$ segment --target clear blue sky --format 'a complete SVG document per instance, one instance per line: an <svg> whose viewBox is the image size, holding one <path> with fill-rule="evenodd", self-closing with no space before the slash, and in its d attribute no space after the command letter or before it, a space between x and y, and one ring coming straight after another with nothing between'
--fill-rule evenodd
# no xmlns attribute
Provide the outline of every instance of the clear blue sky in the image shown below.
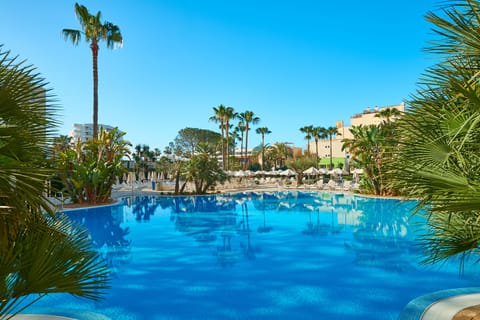
<svg viewBox="0 0 480 320"><path fill-rule="evenodd" d="M99 123L117 126L128 134L126 138L134 144L145 144L163 150L182 127L193 127L218 130L218 125L208 121L213 107L223 104L241 112L251 109L261 120L259 126L266 126L272 131L265 142L290 142L305 148L306 143L298 128L307 125L334 126L336 120L344 120L348 125L350 116L369 107L397 104L408 99L417 87L417 80L432 61L422 50L432 38L431 26L424 20L425 12L436 9L434 0L412 0L396 1L374 0L356 1L288 0L90 0L79 2L95 13L100 10L104 19L119 26L124 38L124 48L112 51L101 44L99 56ZM75 123L92 123L92 64L90 47L83 41L76 47L63 40L61 33L62 28L80 28L74 13L74 1L3 0L0 7L0 43L14 54L34 65L47 80L62 108L60 134L67 134ZM251 130L249 146L260 144L260 137Z"/></svg>

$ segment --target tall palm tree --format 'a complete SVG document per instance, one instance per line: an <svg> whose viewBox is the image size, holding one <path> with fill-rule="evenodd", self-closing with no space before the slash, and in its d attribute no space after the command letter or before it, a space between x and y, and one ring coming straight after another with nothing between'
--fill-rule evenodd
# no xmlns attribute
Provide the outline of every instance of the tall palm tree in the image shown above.
<svg viewBox="0 0 480 320"><path fill-rule="evenodd" d="M280 167L284 166L285 161L292 157L293 155L293 150L290 146L290 143L282 142L277 142L268 148L267 152L273 157L275 161L275 165L277 165Z"/></svg>
<svg viewBox="0 0 480 320"><path fill-rule="evenodd" d="M304 137L307 141L307 154L310 155L310 141L312 137L313 125L308 125L310 126L305 126L301 128L300 129L301 132L305 134L305 137Z"/></svg>
<svg viewBox="0 0 480 320"><path fill-rule="evenodd" d="M52 154L50 155L52 160L56 160L57 159L59 154L61 153L65 153L72 145L72 137L70 137L66 135L61 135L53 138Z"/></svg>
<svg viewBox="0 0 480 320"><path fill-rule="evenodd" d="M255 114L251 111L246 111L242 113L240 113L238 117L242 120L245 125L245 156L246 162L244 165L244 169L246 169L248 164L249 164L249 160L247 156L248 150L248 135L250 128L250 124L254 125L258 123L260 120L260 118L254 115Z"/></svg>
<svg viewBox="0 0 480 320"><path fill-rule="evenodd" d="M238 113L236 113L232 107L227 107L225 110L225 134L227 150L227 170L231 169L230 168L229 163L229 138L230 120L236 119L238 117Z"/></svg>
<svg viewBox="0 0 480 320"><path fill-rule="evenodd" d="M243 163L243 155L244 139L246 127L243 121L239 121L235 129L236 130L240 132L240 139L241 143L240 154L241 163Z"/></svg>
<svg viewBox="0 0 480 320"><path fill-rule="evenodd" d="M78 45L82 37L83 36L88 43L89 41L92 53L93 73L93 138L97 140L98 130L98 61L99 41L106 41L106 47L112 49L116 46L121 46L123 39L119 27L107 21L101 23L101 13L99 10L96 15L92 15L85 6L75 3L75 13L82 28L82 30L74 29L63 29L62 32L65 40L71 40L74 45Z"/></svg>
<svg viewBox="0 0 480 320"><path fill-rule="evenodd" d="M241 137L239 129L237 127L233 126L233 130L231 131L230 132L230 147L234 158L236 158L236 150L237 142L241 141ZM229 169L233 168L230 165Z"/></svg>
<svg viewBox="0 0 480 320"><path fill-rule="evenodd" d="M209 120L220 124L219 126L221 131L222 156L222 167L225 171L227 167L225 141L225 130L226 126L225 125L226 121L225 121L227 110L226 111L227 108L222 104L221 104L217 107L213 107L214 115L209 118Z"/></svg>
<svg viewBox="0 0 480 320"><path fill-rule="evenodd" d="M257 134L261 134L262 140L262 170L264 170L264 151L265 147L264 138L266 134L270 134L272 132L267 128L269 127L259 127L261 128L257 128L256 131Z"/></svg>
<svg viewBox="0 0 480 320"><path fill-rule="evenodd" d="M376 117L384 119L384 120L387 125L391 123L392 119L399 118L397 117L401 116L401 111L395 108L385 108L378 112L375 116Z"/></svg>
<svg viewBox="0 0 480 320"><path fill-rule="evenodd" d="M325 133L329 139L330 145L330 170L333 169L333 165L332 150L332 144L333 136L337 135L341 135L340 134L337 129L337 127L329 127L325 129Z"/></svg>
<svg viewBox="0 0 480 320"><path fill-rule="evenodd" d="M322 127L314 127L311 132L311 134L315 141L316 151L315 153L316 165L315 167L318 167L319 154L318 149L318 143L319 139L322 139L327 138L326 129Z"/></svg>
<svg viewBox="0 0 480 320"><path fill-rule="evenodd" d="M92 249L86 232L71 224L68 218L54 214L52 206L44 194L46 181L54 171L47 168L46 157L51 146L57 122L54 116L57 108L52 104L52 96L45 83L32 66L26 66L9 57L9 53L0 47L0 97L0 139L0 250L0 319L8 318L48 294L62 292L98 300L107 284L108 265L98 259L98 254ZM34 298L31 303L23 299L28 296Z"/></svg>

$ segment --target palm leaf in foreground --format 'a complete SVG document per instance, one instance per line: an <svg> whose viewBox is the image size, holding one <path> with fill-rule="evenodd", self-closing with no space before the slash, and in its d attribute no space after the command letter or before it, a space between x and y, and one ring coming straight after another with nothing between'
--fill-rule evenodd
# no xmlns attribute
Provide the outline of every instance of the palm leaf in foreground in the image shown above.
<svg viewBox="0 0 480 320"><path fill-rule="evenodd" d="M5 280L0 285L0 315L17 313L46 294L57 293L67 293L97 301L108 286L108 267L104 261L98 259L98 254L92 249L86 230L72 224L68 217L61 215L54 217L39 215L29 215L25 224L25 229L17 234L10 247L0 257L0 274L5 276ZM4 223L10 217L1 217Z"/></svg>
<svg viewBox="0 0 480 320"><path fill-rule="evenodd" d="M0 319L10 318L17 313L47 294L63 292L91 299L99 299L108 284L108 269L106 263L98 259L98 254L91 249L86 231L72 225L66 217L55 215L44 194L46 181L53 172L47 165L48 161L46 156L56 123L54 116L55 107L52 103L52 97L46 88L46 84L33 67L16 62L16 58L9 58L9 51L3 51L0 44Z"/></svg>

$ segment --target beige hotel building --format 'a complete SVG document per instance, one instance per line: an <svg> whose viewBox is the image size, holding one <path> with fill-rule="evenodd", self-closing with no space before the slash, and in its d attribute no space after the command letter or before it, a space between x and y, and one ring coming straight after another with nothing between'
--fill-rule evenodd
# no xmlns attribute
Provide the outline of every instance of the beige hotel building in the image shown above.
<svg viewBox="0 0 480 320"><path fill-rule="evenodd" d="M354 138L350 130L353 126L359 126L376 125L382 122L384 119L375 116L382 110L390 108L394 108L403 113L405 110L405 104L402 102L401 104L381 107L367 108L362 113L356 114L350 117L350 126L345 126L343 120L336 121L336 127L339 134L333 137L332 144L332 158L345 158L347 155L346 151L342 151L343 139L349 139ZM318 154L319 158L330 158L330 139L318 140ZM315 155L316 148L315 139L310 139L310 153Z"/></svg>

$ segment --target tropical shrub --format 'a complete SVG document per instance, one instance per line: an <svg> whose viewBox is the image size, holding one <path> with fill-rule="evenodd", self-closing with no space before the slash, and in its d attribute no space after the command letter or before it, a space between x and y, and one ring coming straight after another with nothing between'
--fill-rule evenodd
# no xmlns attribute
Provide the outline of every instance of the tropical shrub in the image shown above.
<svg viewBox="0 0 480 320"><path fill-rule="evenodd" d="M116 181L117 177L122 176L127 170L122 163L122 159L130 153L127 147L131 144L123 139L124 133L115 128L110 131L100 130L99 135L97 139L90 139L85 142L77 141L73 147L59 153L57 163L58 174L62 181L66 192L74 203L86 203L93 204L104 203L111 199L112 186Z"/></svg>
<svg viewBox="0 0 480 320"><path fill-rule="evenodd" d="M377 116L384 119L379 125L357 126L353 126L350 130L353 136L351 139L342 139L343 144L342 149L348 149L352 156L351 161L355 166L364 170L364 174L360 182L360 188L363 193L379 195L397 195L398 191L396 187L391 184L391 174L390 166L392 159L396 157L398 149L398 142L397 121L392 122L392 116L399 120L401 115L397 109L388 108L379 112Z"/></svg>
<svg viewBox="0 0 480 320"><path fill-rule="evenodd" d="M195 155L186 162L184 168L183 168L186 181L194 183L195 189L195 193L200 194L205 194L210 188L215 186L219 182L224 182L226 179L226 175L222 169L218 165L218 160L207 153L202 153L204 154Z"/></svg>
<svg viewBox="0 0 480 320"><path fill-rule="evenodd" d="M311 167L315 167L317 163L316 157L312 156L305 156L294 159L290 159L286 161L286 163L287 167L295 171L296 172L297 184L300 185L303 183L303 175L304 177L303 171Z"/></svg>
<svg viewBox="0 0 480 320"><path fill-rule="evenodd" d="M220 137L220 135L209 130L194 128L181 129L173 142L171 142L164 152L172 159L170 171L175 180L175 194L179 194L184 192L188 182L195 184L195 192L199 194L204 194L210 188L216 185L217 182L222 182L226 179L226 175L218 165L217 154Z"/></svg>

